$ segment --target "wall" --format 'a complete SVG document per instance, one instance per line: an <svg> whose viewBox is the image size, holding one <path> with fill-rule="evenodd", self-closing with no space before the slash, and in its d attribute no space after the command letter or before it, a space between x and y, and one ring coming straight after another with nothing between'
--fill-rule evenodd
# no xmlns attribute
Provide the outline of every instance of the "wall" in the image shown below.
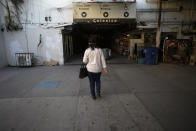
<svg viewBox="0 0 196 131"><path fill-rule="evenodd" d="M7 54L8 58L8 63L11 65L15 65L16 62L15 57L15 53L20 53L33 52L42 62L45 61L49 61L53 60L57 61L61 64L63 64L63 57L62 36L59 29L46 29L31 27L33 28L28 27L28 28L26 31L27 35L27 39L25 38L26 36L24 31L16 33L14 32L7 32L3 34L7 37L5 37ZM40 33L42 36L42 42L40 46L38 48L38 46L40 39ZM28 41L28 46L27 44Z"/></svg>
<svg viewBox="0 0 196 131"><path fill-rule="evenodd" d="M5 43L2 31L0 31L0 68L6 66L7 64L6 52L5 47ZM2 12L2 8L0 4L0 26L1 28L2 22L2 17L1 16L3 15Z"/></svg>
<svg viewBox="0 0 196 131"><path fill-rule="evenodd" d="M41 62L54 60L60 62L58 63L62 65L64 63L63 52L63 46L61 30L62 30L64 25L68 25L71 24L73 19L72 14L72 1L70 0L34 0L24 0L24 4L22 5L22 9L20 15L20 19L24 29L20 31L15 31L9 32L5 31L3 34L5 41L8 61L9 65L16 66L15 53L18 53L31 52L35 54L35 56L41 60ZM51 17L53 21L45 21L45 17ZM6 9L4 7L4 15L8 14L7 13ZM38 46L38 45L40 41L40 35L42 36L41 39L41 43L39 47ZM62 27L60 28L54 28L56 27ZM5 25L5 21L4 19L4 23Z"/></svg>
<svg viewBox="0 0 196 131"><path fill-rule="evenodd" d="M178 38L189 38L189 35L188 37L181 34L181 25L183 21L185 22L192 21L196 21L196 1L194 0L179 0L181 1L175 0L168 0L167 2L163 2L162 6L163 8L162 17L161 22L162 20L161 28L160 32L178 32ZM152 26L157 27L157 24L159 12L158 13L159 6L158 1L160 0L148 0L150 2L147 2L147 0L138 0L137 1L136 5L137 11L137 21L145 21L148 25ZM181 6L183 7L182 10L183 11L179 11Z"/></svg>
<svg viewBox="0 0 196 131"><path fill-rule="evenodd" d="M43 61L49 61L53 59L57 61L61 64L63 64L62 36L60 32L62 28L53 28L57 27L71 24L73 21L72 4L72 0L24 0L24 4L22 5L22 9L20 13L20 19L24 29L21 31L8 32L6 31L0 34L1 41L0 46L1 46L1 56L4 61L2 65L6 65L6 59L5 55L2 55L6 53L8 59L8 64L15 66L15 52L33 52L37 56ZM175 2L163 2L163 8L170 8L170 11L166 10L162 13L162 25L161 32L178 32L178 38L189 38L189 36L183 36L181 33L181 22L184 21L196 20L196 1L192 0L185 0L179 1L172 0ZM136 6L137 10L137 21L145 21L149 25L153 26L157 26L158 12L158 0L147 0L150 1L155 1L153 2L146 2L146 0L137 0ZM1 17L2 24L5 24L6 9L0 12L4 13ZM74 0L74 2L89 2L92 0ZM6 52L4 52L3 48L2 39L6 40L3 43L5 43ZM38 45L40 40L40 33L42 36L42 43L38 49ZM51 17L52 21L45 22L45 17ZM183 9L180 13L178 10L180 6L183 6ZM112 2L112 0L108 0L106 1ZM195 9L192 12L191 9ZM102 0L96 0L99 1L104 1ZM5 0L0 1L5 2Z"/></svg>

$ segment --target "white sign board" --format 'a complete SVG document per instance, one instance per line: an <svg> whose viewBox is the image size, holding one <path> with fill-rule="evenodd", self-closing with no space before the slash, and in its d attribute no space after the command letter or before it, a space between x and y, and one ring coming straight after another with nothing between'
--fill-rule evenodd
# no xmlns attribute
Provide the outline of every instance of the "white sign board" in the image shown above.
<svg viewBox="0 0 196 131"><path fill-rule="evenodd" d="M126 20L130 20L131 19L136 20L136 3L103 3L105 2L97 3L80 3L76 2L78 3L73 3L73 21L88 20L90 20L95 23L101 21L105 21L110 23L114 22L120 19Z"/></svg>

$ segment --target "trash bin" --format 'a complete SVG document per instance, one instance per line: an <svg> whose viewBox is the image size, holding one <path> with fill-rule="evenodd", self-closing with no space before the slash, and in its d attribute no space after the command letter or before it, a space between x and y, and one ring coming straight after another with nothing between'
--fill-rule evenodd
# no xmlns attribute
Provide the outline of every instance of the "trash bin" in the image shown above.
<svg viewBox="0 0 196 131"><path fill-rule="evenodd" d="M154 47L145 47L144 51L145 53L145 64L149 64L152 65L157 64L158 56L158 48Z"/></svg>
<svg viewBox="0 0 196 131"><path fill-rule="evenodd" d="M138 64L144 64L145 63L145 59L143 58L139 58L137 61Z"/></svg>

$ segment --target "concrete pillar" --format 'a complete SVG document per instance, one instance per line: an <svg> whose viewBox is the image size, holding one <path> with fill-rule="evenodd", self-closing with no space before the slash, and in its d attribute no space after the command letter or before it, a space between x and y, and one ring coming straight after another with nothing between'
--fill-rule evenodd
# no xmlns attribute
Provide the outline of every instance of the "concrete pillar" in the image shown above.
<svg viewBox="0 0 196 131"><path fill-rule="evenodd" d="M159 47L160 45L161 37L161 33L160 28L157 29L156 38L156 47Z"/></svg>
<svg viewBox="0 0 196 131"><path fill-rule="evenodd" d="M1 29L5 28L3 25L4 21L2 20L4 20L3 7L0 5L0 68L6 66L8 64L6 54L5 41L3 31ZM4 33L6 30L4 29Z"/></svg>
<svg viewBox="0 0 196 131"><path fill-rule="evenodd" d="M182 37L182 32L181 34L182 26L181 24L179 27L179 29L177 35L177 39L181 39Z"/></svg>

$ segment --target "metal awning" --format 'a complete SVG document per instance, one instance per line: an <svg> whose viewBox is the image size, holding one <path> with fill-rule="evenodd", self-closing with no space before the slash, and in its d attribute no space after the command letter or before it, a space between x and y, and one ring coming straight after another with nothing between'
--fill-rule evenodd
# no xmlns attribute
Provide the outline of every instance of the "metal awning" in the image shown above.
<svg viewBox="0 0 196 131"><path fill-rule="evenodd" d="M73 24L71 23L63 23L65 24L52 25L45 27L48 28L63 28L67 26L71 26Z"/></svg>
<svg viewBox="0 0 196 131"><path fill-rule="evenodd" d="M126 3L124 2L129 3L134 3L137 1L135 0L73 0L73 3Z"/></svg>

